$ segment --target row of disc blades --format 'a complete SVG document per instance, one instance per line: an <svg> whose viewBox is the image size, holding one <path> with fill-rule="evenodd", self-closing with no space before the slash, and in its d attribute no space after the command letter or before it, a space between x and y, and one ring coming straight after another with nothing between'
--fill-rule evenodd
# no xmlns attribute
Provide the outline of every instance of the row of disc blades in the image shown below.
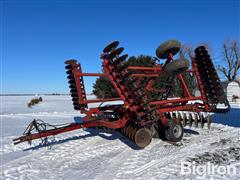
<svg viewBox="0 0 240 180"><path fill-rule="evenodd" d="M127 69L128 66L125 60L129 56L125 55L120 56L124 49L121 47L117 48L120 42L116 41L104 48L103 53L104 53L103 58L108 60L107 66L114 81L125 97L129 104L136 107L136 109L132 109L141 121L146 121L150 119L153 112L147 101L145 92L143 94L142 86L137 84L137 79L130 75L134 72ZM127 125L123 128L121 132L130 139L134 142L140 147L144 147L148 145L151 141L152 135L151 131L147 128L142 127L140 128L135 124L138 122L136 118L136 122L132 122L132 125Z"/></svg>
<svg viewBox="0 0 240 180"><path fill-rule="evenodd" d="M194 126L196 128L200 127L203 128L206 122L207 124L207 126L210 130L211 122L211 117L208 113L208 115L204 115L203 113L190 112L178 111L176 112L166 113L167 118L172 119L176 119L180 121L184 127L187 126L191 127Z"/></svg>
<svg viewBox="0 0 240 180"><path fill-rule="evenodd" d="M127 54L121 56L119 55L123 52L124 48L120 47L118 47L119 43L120 42L116 41L110 44L104 48L103 52L104 52L103 58L109 59L108 60L108 65L110 72L110 74L116 82L116 84L119 88L124 96L126 97L126 101L130 104L138 108L136 114L139 114L140 119L148 118L151 114L151 108L149 107L149 103L147 103L147 99L145 98L146 94L143 92L142 87L135 82L138 80L130 75L134 72L132 71L128 71L127 66L128 68L128 66L125 60L126 60L128 56Z"/></svg>
<svg viewBox="0 0 240 180"><path fill-rule="evenodd" d="M65 62L66 66L65 67L67 75L68 82L69 84L70 92L72 99L73 105L75 110L80 110L82 108L87 108L87 105L84 104L82 105L79 104L79 97L77 88L76 81L74 77L73 70L75 69L79 70L79 65L76 60L69 60ZM80 81L81 79L80 77L79 82L80 82L82 94L83 98L86 98L85 90L84 89L83 82Z"/></svg>
<svg viewBox="0 0 240 180"><path fill-rule="evenodd" d="M216 71L209 54L208 53L208 52L204 46L199 46L201 47L196 48L195 53L195 58L199 72L201 78L206 94L208 100L210 104L212 104L225 103L226 99L224 91L221 85L220 80L218 76Z"/></svg>
<svg viewBox="0 0 240 180"><path fill-rule="evenodd" d="M131 140L137 145L141 148L143 148L150 144L152 140L152 132L147 128L138 128L133 125L129 124L128 124L123 128L121 129L121 133L127 137Z"/></svg>

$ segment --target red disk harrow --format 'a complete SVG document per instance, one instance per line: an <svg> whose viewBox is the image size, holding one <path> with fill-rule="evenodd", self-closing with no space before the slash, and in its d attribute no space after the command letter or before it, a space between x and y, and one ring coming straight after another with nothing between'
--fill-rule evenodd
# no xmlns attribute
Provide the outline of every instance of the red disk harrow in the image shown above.
<svg viewBox="0 0 240 180"><path fill-rule="evenodd" d="M191 58L191 65L192 69L189 69L190 63L184 58L174 59L173 56L179 52L181 46L178 41L172 40L164 43L159 46L156 51L157 56L156 61L151 67L135 66L129 66L126 62L128 55L121 55L125 48L119 47L119 41L113 42L104 48L101 57L102 61L103 73L83 73L80 64L75 60L69 60L65 62L68 81L74 109L86 115L83 119L83 123L73 123L63 126L54 126L39 120L32 121L22 136L13 140L15 144L40 138L44 139L49 136L82 128L99 127L118 130L134 142L141 148L143 148L150 144L153 137L160 137L172 142L176 142L181 140L183 136L183 127L187 125L191 127L193 125L203 127L206 122L210 128L211 119L209 114L210 112L223 113L229 111L230 107L225 95L216 71L209 54L204 46L197 47L194 52L196 56ZM119 97L115 98L88 100L85 90L83 76L104 76L108 78L118 93ZM195 77L200 94L196 96L191 94L184 77L182 73L189 73ZM183 92L181 97L175 97L169 96L174 87L172 82L177 79L180 82L179 87ZM124 103L106 105L92 108L88 108L88 103L116 101L120 100ZM153 86L157 79L162 76L166 76L163 88L157 89ZM149 94L153 94L158 93L157 98L149 98ZM160 64L158 59L166 59L165 63ZM225 108L217 108L219 104L224 104Z"/></svg>

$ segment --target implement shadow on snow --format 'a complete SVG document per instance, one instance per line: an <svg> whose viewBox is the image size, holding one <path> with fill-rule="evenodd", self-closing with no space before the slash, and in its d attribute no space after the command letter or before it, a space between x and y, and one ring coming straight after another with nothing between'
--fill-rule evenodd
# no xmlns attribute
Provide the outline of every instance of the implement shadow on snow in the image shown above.
<svg viewBox="0 0 240 180"><path fill-rule="evenodd" d="M103 130L91 128L87 128L86 131L95 136L100 136L100 137L105 139L108 140L116 140L118 139L131 148L135 150L139 150L143 148L139 148L136 144L126 137L119 132L117 130L111 133L108 133ZM106 135L107 134L109 135Z"/></svg>
<svg viewBox="0 0 240 180"><path fill-rule="evenodd" d="M87 137L92 137L92 135L90 134L85 134L87 135L79 136L75 136L60 140L57 141L49 139L47 143L40 143L40 144L33 147L28 148L23 150L23 151L36 150L42 148L47 147L51 148L51 146L59 144L67 143L65 142L72 141L82 139L89 138Z"/></svg>
<svg viewBox="0 0 240 180"><path fill-rule="evenodd" d="M142 148L140 148L127 138L122 135L118 132L117 131L112 133L107 133L101 130L96 129L92 128L86 128L85 131L90 133L85 135L79 136L75 136L60 140L57 140L57 141L49 139L47 143L40 143L40 144L33 147L28 148L23 150L24 151L35 150L48 147L51 148L52 146L62 144L71 141L79 140L80 139L93 138L97 136L98 136L105 139L110 141L112 140L116 140L118 139L127 145L131 148L135 150L139 150Z"/></svg>
<svg viewBox="0 0 240 180"><path fill-rule="evenodd" d="M221 124L230 126L235 127L240 127L240 108L231 108L229 112L225 113L216 113L211 116L212 118L212 122L215 123L219 123Z"/></svg>
<svg viewBox="0 0 240 180"><path fill-rule="evenodd" d="M129 139L120 133L121 132L116 131L112 133L108 133L112 135L110 136L105 135L106 133L106 132L100 129L91 128L87 128L87 129L85 130L91 134L93 135L91 136L100 136L102 138L109 140L114 140L118 139L127 145L131 148L135 150L139 150L143 148L140 148L134 143ZM83 122L81 118L82 117L74 117L74 121L77 123L79 123Z"/></svg>
<svg viewBox="0 0 240 180"><path fill-rule="evenodd" d="M185 129L184 127L184 133L196 135L199 135L200 133L194 130L190 129Z"/></svg>

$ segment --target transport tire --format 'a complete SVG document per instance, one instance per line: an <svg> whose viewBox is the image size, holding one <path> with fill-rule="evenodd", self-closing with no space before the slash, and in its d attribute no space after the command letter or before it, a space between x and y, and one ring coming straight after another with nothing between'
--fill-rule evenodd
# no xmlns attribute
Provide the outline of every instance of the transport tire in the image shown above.
<svg viewBox="0 0 240 180"><path fill-rule="evenodd" d="M181 43L179 41L175 40L170 40L168 41L167 41L161 44L156 50L156 56L161 59L165 59L168 58L168 57L171 52L173 56L174 55L178 53L181 47Z"/></svg>
<svg viewBox="0 0 240 180"><path fill-rule="evenodd" d="M184 72L189 68L189 63L187 59L182 58L180 59L174 60L171 62L167 64L163 67L163 70L167 75L171 76L175 76Z"/></svg>
<svg viewBox="0 0 240 180"><path fill-rule="evenodd" d="M178 124L177 121L175 119L172 119L168 120L168 121L166 125L165 132L165 136L166 140L173 142L177 142L181 141L181 140L183 136L183 127L181 123L179 122Z"/></svg>

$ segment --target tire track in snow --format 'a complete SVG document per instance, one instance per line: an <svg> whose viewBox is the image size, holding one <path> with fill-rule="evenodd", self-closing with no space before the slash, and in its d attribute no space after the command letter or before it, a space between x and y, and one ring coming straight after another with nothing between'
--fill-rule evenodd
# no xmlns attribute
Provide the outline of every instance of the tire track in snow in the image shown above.
<svg viewBox="0 0 240 180"><path fill-rule="evenodd" d="M68 142L58 145L54 145L52 149L48 150L44 150L40 152L40 154L33 153L33 155L27 156L19 161L15 161L14 165L10 164L4 166L4 178L21 177L25 179L30 178L25 173L25 171L21 171L26 165L33 164L33 166L27 168L29 172L31 170L38 173L34 176L36 177L46 178L52 173L47 169L53 169L50 171L54 171L54 175L52 175L52 178L61 176L66 168L71 168L78 165L95 158L96 157L100 157L104 155L118 150L120 148L115 144L119 143L115 140L111 141L112 140L106 140L100 137L90 137L85 140L81 139ZM20 168L20 172L16 170ZM37 170L41 169L41 172Z"/></svg>
<svg viewBox="0 0 240 180"><path fill-rule="evenodd" d="M196 136L192 135L192 137L190 141L182 147L177 148L171 145L170 149L166 149L164 146L165 143L162 143L160 148L155 144L158 149L159 150L155 151L154 146L147 151L143 151L136 156L136 154L130 155L130 156L123 165L124 165L120 172L116 174L115 178L124 179L130 177L136 178L140 177L151 178L155 178L153 177L159 178L159 174L163 174L165 178L166 177L171 177L180 171L180 163L177 163L179 160L183 160L184 158L197 153L200 151L207 151L210 144L216 141L216 132L209 131L205 129L200 132L200 136ZM235 135L239 134L239 129L233 128L226 128L226 133L221 135L226 138L230 138ZM151 156L154 156L154 152L159 152L159 156L155 156L152 161L148 162L149 161L145 159L147 154L147 157L150 151ZM177 164L179 168L175 170L176 168L171 165ZM234 129L229 136L228 131L232 129ZM156 166L158 168L154 171L150 170ZM204 138L201 140L199 140L199 137ZM146 173L147 170L151 173ZM181 157L179 157L179 153Z"/></svg>
<svg viewBox="0 0 240 180"><path fill-rule="evenodd" d="M51 149L45 148L35 150L29 155L11 162L3 166L4 172L3 178L6 179L66 179L127 179L145 179L149 178L154 179L164 178L175 179L180 177L185 178L180 173L180 161L199 153L207 151L212 148L212 151L214 151L222 146L211 144L218 140L219 142L222 138L235 140L239 138L239 130L240 129L222 126L215 126L212 131L205 129L198 129L199 135L190 134L186 133L180 146L175 146L154 138L154 140L150 145L144 149L140 150L134 150L129 147L118 139L112 140L108 140L98 136L94 136L85 138L78 138L59 144L55 144ZM88 134L86 131L79 131L75 136L83 136ZM116 138L122 138L120 134L115 133ZM64 138L72 137L71 135L67 136L65 134Z"/></svg>
<svg viewBox="0 0 240 180"><path fill-rule="evenodd" d="M193 155L200 152L201 151L209 151L209 146L211 146L211 143L216 141L217 140L213 137L215 133L212 132L207 135L211 137L204 138L204 141L197 142L195 143L191 143L186 146L182 148L178 149L178 151L171 153L170 157L168 156L164 156L160 159L156 160L154 160L150 163L146 165L137 169L133 172L137 175L141 174L142 179L143 177L148 178L155 178L159 177L159 174L163 174L165 178L173 178L173 177L177 178L176 174L178 174L178 177L181 176L180 171L181 160L183 160L190 155ZM230 135L226 133L227 134L222 134L224 138L230 138L234 135L240 134L238 129L236 129L233 134ZM152 169L155 165L155 170L150 170L151 167ZM204 147L200 145L204 144ZM216 149L217 148L213 149L216 150ZM148 173L145 172L150 172Z"/></svg>

